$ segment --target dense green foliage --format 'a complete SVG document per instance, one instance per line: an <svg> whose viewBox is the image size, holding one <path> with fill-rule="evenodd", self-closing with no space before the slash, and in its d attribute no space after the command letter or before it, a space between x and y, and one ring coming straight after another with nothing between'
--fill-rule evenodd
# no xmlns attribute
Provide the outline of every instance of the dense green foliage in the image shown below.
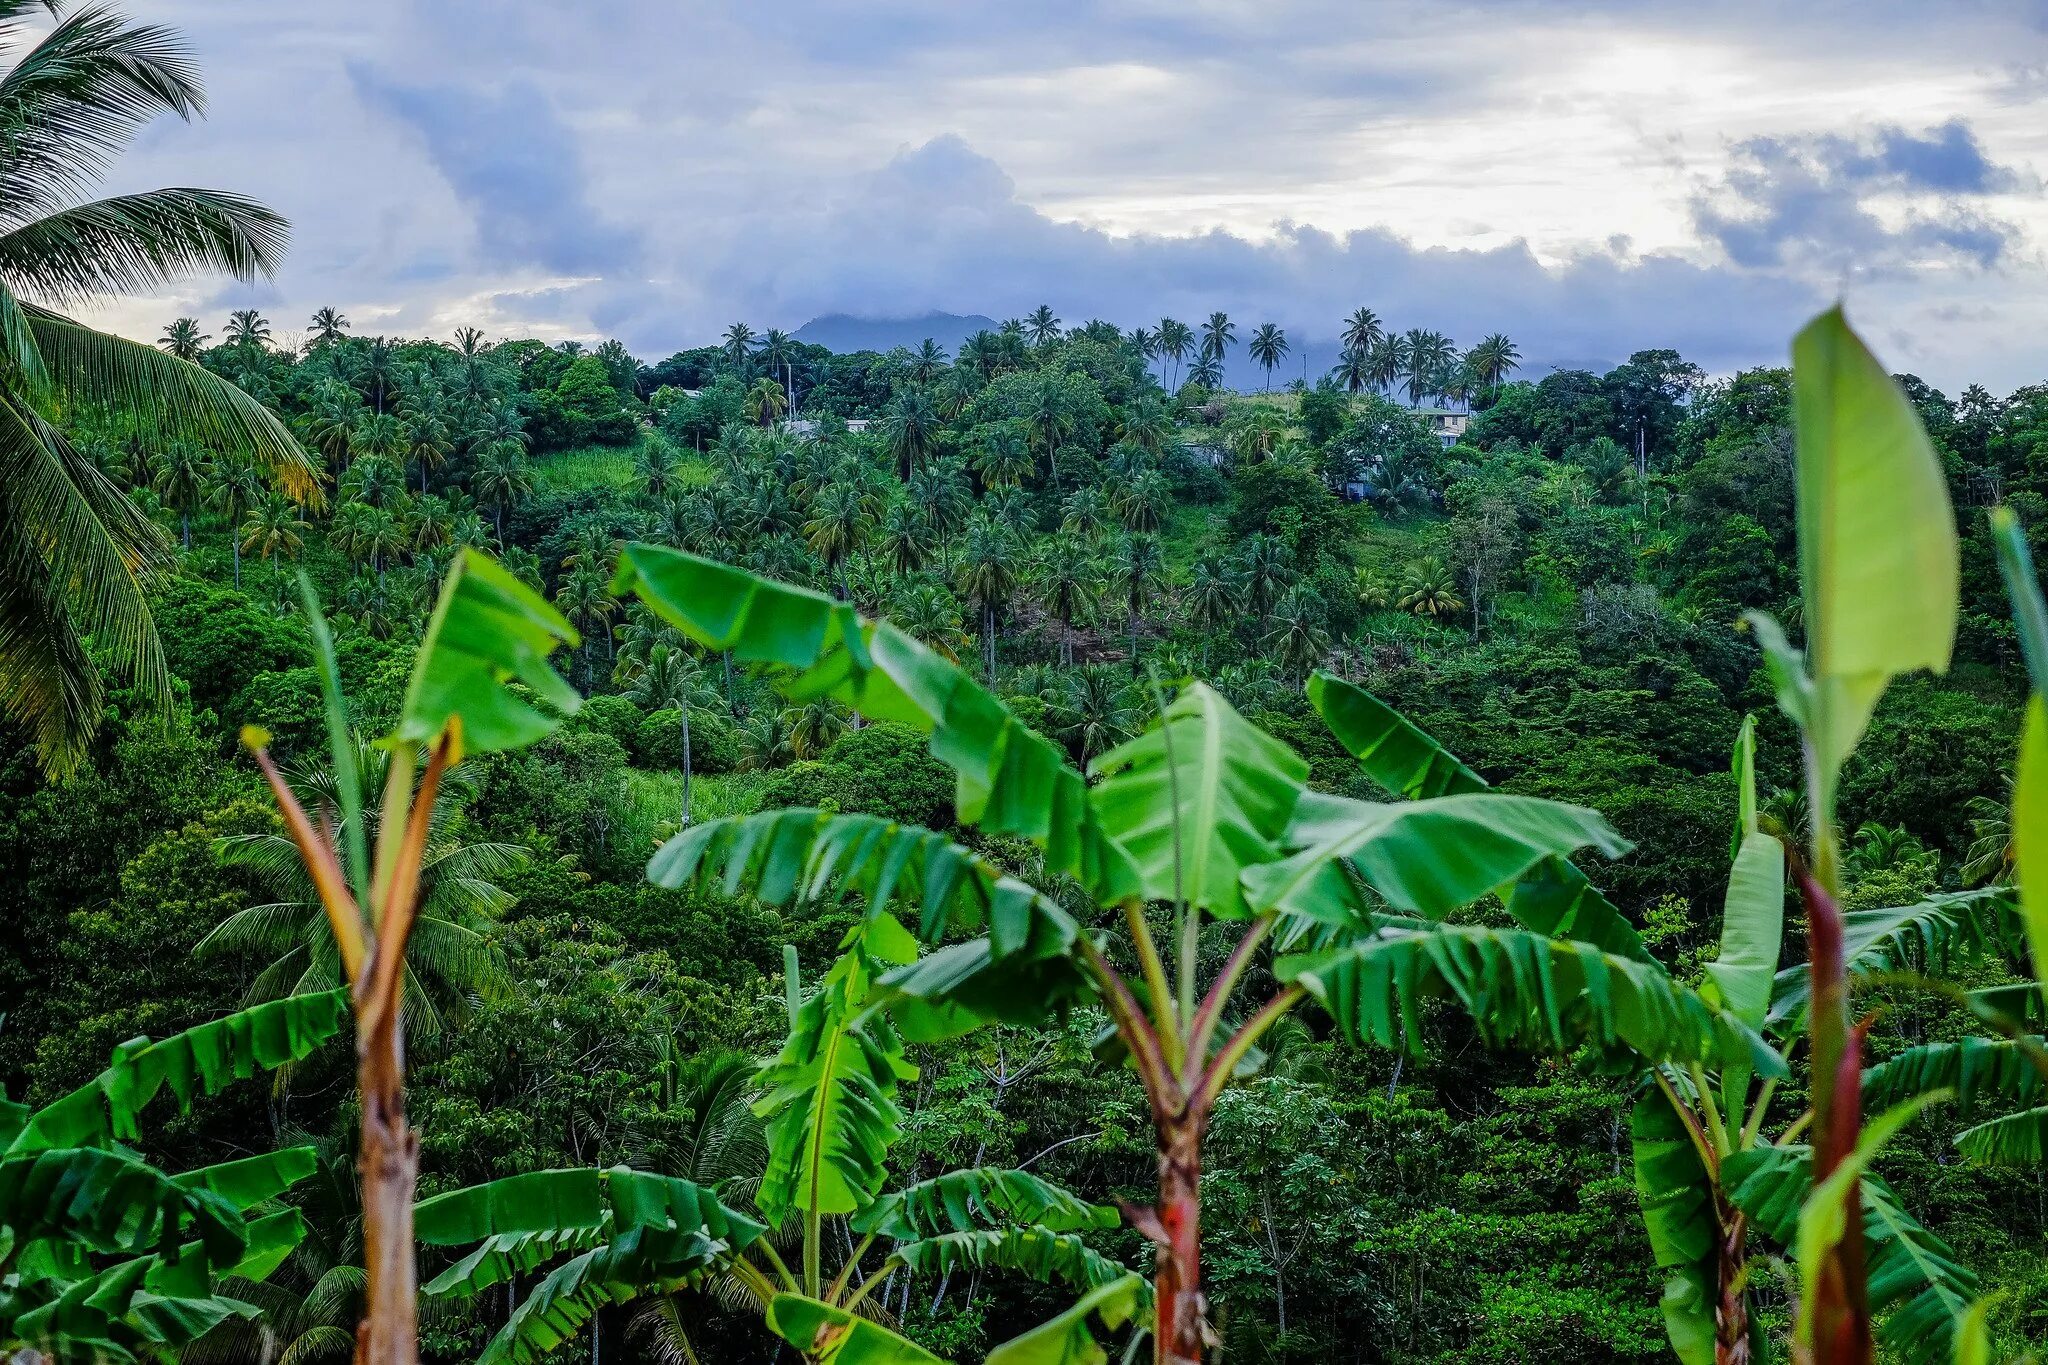
<svg viewBox="0 0 2048 1365"><path fill-rule="evenodd" d="M1504 337L1455 368L1429 332L1398 339L1411 359L1379 355L1380 334L1317 387L1240 398L1201 384L1201 349L1057 321L973 338L960 354L834 355L790 341L706 348L640 366L620 348L354 339L338 324L294 354L241 329L195 358L264 400L327 465L330 507L237 492L225 459L167 449L115 410L77 413L76 443L189 548L151 594L179 704L165 717L115 691L85 770L50 786L22 735L5 736L0 862L18 906L0 933L0 1080L37 1104L94 1075L114 1043L196 1024L297 981L272 938L208 939L239 915L283 921L306 902L231 850L278 830L232 735L261 722L304 793L329 770L316 675L289 570L302 566L338 616L340 668L364 734L392 731L438 586L461 546L489 547L584 634L561 668L589 698L571 721L529 748L474 757L443 804L438 849L495 852L451 867L443 949L414 966L442 1028L412 1042L428 1194L541 1169L627 1167L717 1186L761 1171L723 1078L785 1045L784 944L809 965L832 961L859 907L729 894L715 877L650 885L647 859L690 810L691 825L794 806L924 826L1060 899L1071 893L1015 833L955 826L955 775L900 723L861 723L829 696L793 699L611 590L626 542L680 548L836 594L972 671L1077 769L1143 733L1161 698L1151 680L1193 675L1301 757L1316 793L1359 801L1383 795L1353 733L1325 728L1302 685L1317 668L1354 681L1433 736L1491 791L1597 808L1634 848L1596 871L1615 921L1600 942L1619 979L1735 986L1721 923L1739 801L1727 754L1753 711L1761 827L1803 829L1796 742L1739 614L1760 608L1801 630L1790 375L1767 369L1712 382L1668 351L1515 383ZM1665 1359L1662 1253L1645 1233L1630 1150L1633 1074L1497 1052L1448 984L1414 1024L1365 1009L1381 958L1300 968L1334 1009L1276 1029L1216 1110L1204 1179L1212 1315L1233 1359ZM1945 397L1909 380L1959 515L1962 615L1954 670L1891 687L1839 788L1846 904L1854 913L1910 904L1996 876L2024 683L1982 509L1997 499L2048 525L2041 395ZM1136 1080L1090 1047L1103 1016L1086 1006L1052 1030L986 1030L936 1047L904 1042L889 1189L965 1168L1025 1169L1096 1204L1151 1197L1152 1139ZM1966 1111L1924 1118L1886 1148L1885 1187L1985 1282L2014 1289L1993 1320L2009 1342L2040 1328L2022 1306L2047 1276L2036 1175L1960 1163L1949 1140L2020 1089L2014 1081ZM353 1125L344 1048L299 1064L268 1100L244 1086L143 1134L140 1149L174 1171L305 1138L345 1151ZM906 1264L879 1296L898 1328L943 1357L970 1359L1065 1310L1070 1296L960 1262ZM1868 1041L1888 1087L1951 1064L1927 1050L1978 1031L1945 1000L1876 986L1887 1004ZM696 1290L596 1308L601 1358L641 1357L667 1313L695 1314L765 1355L763 1314ZM302 1201L314 1234L273 1282L303 1296L355 1254L345 1209L310 1180ZM505 1299L482 1295L428 1319L429 1354L468 1360L504 1325ZM1548 929L1521 893L1453 913L1524 965ZM1783 1332L1790 1290L1759 1273L1761 1330ZM1137 1234L1096 1230L1094 1254L1142 1263ZM1953 958L1971 986L2008 980L1990 952ZM1472 412L1461 435L1410 404L1428 397ZM1784 963L1804 956L1798 916L1788 913Z"/></svg>

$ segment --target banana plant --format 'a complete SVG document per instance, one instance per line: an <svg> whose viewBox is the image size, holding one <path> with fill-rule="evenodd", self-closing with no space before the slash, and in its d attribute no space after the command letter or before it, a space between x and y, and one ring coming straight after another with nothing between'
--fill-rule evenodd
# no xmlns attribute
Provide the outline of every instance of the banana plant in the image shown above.
<svg viewBox="0 0 2048 1365"><path fill-rule="evenodd" d="M1751 1028L1668 977L1566 857L1586 847L1613 857L1629 846L1592 810L1476 789L1393 803L1348 800L1309 790L1306 763L1200 682L1182 684L1149 731L1096 759L1085 776L963 671L888 623L863 620L845 603L673 550L634 544L623 552L615 591L630 591L694 642L760 669L793 702L829 697L870 718L911 725L955 776L959 822L1037 846L1036 886L940 833L861 816L792 808L712 821L680 833L654 856L648 875L661 886L717 886L777 902L855 894L874 924L901 905L933 952L889 971L880 980L895 1027L911 1041L937 1041L990 1022L1032 1025L1083 1002L1104 1008L1148 1098L1158 1160L1157 1203L1125 1214L1154 1245L1154 1353L1161 1362L1199 1361L1210 1332L1201 1281L1199 1188L1203 1134L1217 1098L1275 1022L1311 998L1357 1041L1418 1049L1423 1003L1439 999L1465 1011L1490 1043L1716 1065L1738 1056L1766 1075L1781 1063ZM1444 917L1510 886L1520 928L1450 924ZM1198 949L1205 921L1235 925L1236 944L1205 983ZM1236 998L1263 953L1278 944L1277 991L1247 1006ZM1088 902L1092 912L1070 912L1060 898Z"/></svg>
<svg viewBox="0 0 2048 1365"><path fill-rule="evenodd" d="M417 1358L417 1278L412 1213L418 1173L418 1142L405 1120L403 996L407 943L419 914L421 867L444 774L465 755L526 746L546 735L559 721L531 704L534 697L559 713L574 712L582 699L546 661L557 645L576 646L578 635L552 606L487 556L467 548L453 561L422 640L395 731L382 741L390 752L374 851L366 840L361 782L332 640L309 580L299 582L319 661L339 812L308 815L267 751L268 735L252 726L242 734L269 785L322 905L346 981L346 998L355 1016L361 1125L359 1165L364 1206L366 1307L357 1365L412 1365Z"/></svg>
<svg viewBox="0 0 2048 1365"><path fill-rule="evenodd" d="M1806 649L1795 649L1773 618L1753 611L1747 618L1762 646L1778 705L1802 735L1810 846L1792 869L1806 912L1811 965L1807 1014L1813 1081L1811 1193L1801 1213L1799 1245L1803 1292L1796 1338L1818 1365L1867 1365L1875 1351L1861 1178L1862 1032L1850 1022L1847 930L1840 910L1841 862L1836 810L1840 776L1892 677L1924 668L1945 673L1950 660L1958 612L1959 557L1954 519L1940 465L1912 404L1835 308L1811 322L1793 342L1797 529Z"/></svg>
<svg viewBox="0 0 2048 1365"><path fill-rule="evenodd" d="M118 1046L108 1067L83 1086L38 1109L0 1097L0 1351L15 1359L122 1361L158 1356L190 1343L224 1320L255 1317L258 1308L223 1291L221 1280L261 1281L278 1267L307 1229L297 1210L266 1208L315 1168L313 1148L295 1147L168 1175L123 1144L136 1137L140 1111L168 1089L183 1108L198 1094L216 1094L234 1081L305 1058L342 1028L347 1006L339 991L264 1004L155 1042L140 1037Z"/></svg>
<svg viewBox="0 0 2048 1365"><path fill-rule="evenodd" d="M607 1304L714 1282L815 1358L829 1358L817 1335L844 1355L845 1341L902 1341L875 1321L876 1291L898 1275L942 1275L964 1268L1010 1270L1089 1294L1129 1280L1142 1300L1143 1282L1086 1244L1083 1234L1117 1225L1116 1210L1093 1204L1023 1170L973 1167L887 1190L888 1160L901 1135L900 1083L916 1078L901 1035L877 1004L882 973L916 960L918 942L893 919L882 915L855 927L815 991L803 992L793 949L787 959L789 1032L778 1054L761 1065L755 1111L765 1124L767 1159L752 1196L757 1219L738 1213L692 1181L625 1168L554 1171L515 1176L428 1199L415 1210L418 1235L426 1244L472 1248L425 1287L428 1297L468 1297L567 1255L520 1305L484 1352L480 1365L530 1365ZM688 1322L667 1303L658 1323L684 1359L696 1359ZM827 1248L842 1243L827 1219L841 1220L859 1239L834 1269L825 1266ZM795 1243L796 1256L785 1258L776 1242Z"/></svg>

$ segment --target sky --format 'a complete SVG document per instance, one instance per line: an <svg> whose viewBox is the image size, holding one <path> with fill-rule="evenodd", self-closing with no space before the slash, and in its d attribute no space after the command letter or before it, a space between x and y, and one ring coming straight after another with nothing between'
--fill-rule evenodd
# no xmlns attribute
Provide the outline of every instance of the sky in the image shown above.
<svg viewBox="0 0 2048 1365"><path fill-rule="evenodd" d="M1955 392L1976 381L2000 393L2048 377L2048 0L1687 0L1009 0L787 0L739 5L704 0L135 0L129 13L182 28L204 63L211 103L206 122L153 124L109 176L110 189L190 183L253 193L293 220L294 245L275 281L249 287L210 279L100 310L95 321L146 338L183 313L218 331L229 308L259 306L285 338L319 305L341 308L358 332L445 337L467 323L493 336L621 338L646 361L711 341L732 320L792 330L820 313L1016 315L1044 301L1069 323L1099 316L1126 326L1227 311L1245 330L1271 320L1302 341L1330 339L1361 304L1396 328L1432 327L1467 345L1496 330L1517 340L1531 374L1671 346L1716 373L1782 361L1797 324L1838 296L1889 365Z"/></svg>

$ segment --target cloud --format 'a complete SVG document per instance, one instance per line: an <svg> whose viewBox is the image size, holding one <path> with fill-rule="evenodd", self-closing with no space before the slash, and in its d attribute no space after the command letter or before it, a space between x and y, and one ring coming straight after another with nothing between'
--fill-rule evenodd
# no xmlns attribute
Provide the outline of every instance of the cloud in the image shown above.
<svg viewBox="0 0 2048 1365"><path fill-rule="evenodd" d="M1718 185L1693 199L1694 221L1736 264L1749 267L1806 266L1820 269L1878 271L1959 263L1987 269L2000 262L2018 239L2019 228L1992 216L1974 201L2021 187L2022 177L2013 169L1992 163L1968 125L1958 118L1919 135L1896 126L1881 126L1861 137L1821 135L1751 138L1734 147L1734 162Z"/></svg>
<svg viewBox="0 0 2048 1365"><path fill-rule="evenodd" d="M366 103L398 120L419 137L430 160L471 214L479 252L495 266L527 265L566 275L609 274L636 268L642 247L638 233L610 224L591 197L578 138L555 111L546 95L529 80L518 79L495 88L407 84L391 79L364 62L348 67L354 85Z"/></svg>

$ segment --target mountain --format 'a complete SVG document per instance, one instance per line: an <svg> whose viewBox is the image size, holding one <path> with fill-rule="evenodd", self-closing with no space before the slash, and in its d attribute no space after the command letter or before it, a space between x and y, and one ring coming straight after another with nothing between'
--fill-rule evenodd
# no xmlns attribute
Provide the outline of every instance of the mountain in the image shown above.
<svg viewBox="0 0 2048 1365"><path fill-rule="evenodd" d="M839 354L863 350L886 352L898 346L914 349L928 336L951 352L957 352L960 342L980 330L995 330L999 323L983 315L960 315L934 311L921 316L902 318L874 318L832 313L812 319L794 333L796 341L823 346Z"/></svg>

